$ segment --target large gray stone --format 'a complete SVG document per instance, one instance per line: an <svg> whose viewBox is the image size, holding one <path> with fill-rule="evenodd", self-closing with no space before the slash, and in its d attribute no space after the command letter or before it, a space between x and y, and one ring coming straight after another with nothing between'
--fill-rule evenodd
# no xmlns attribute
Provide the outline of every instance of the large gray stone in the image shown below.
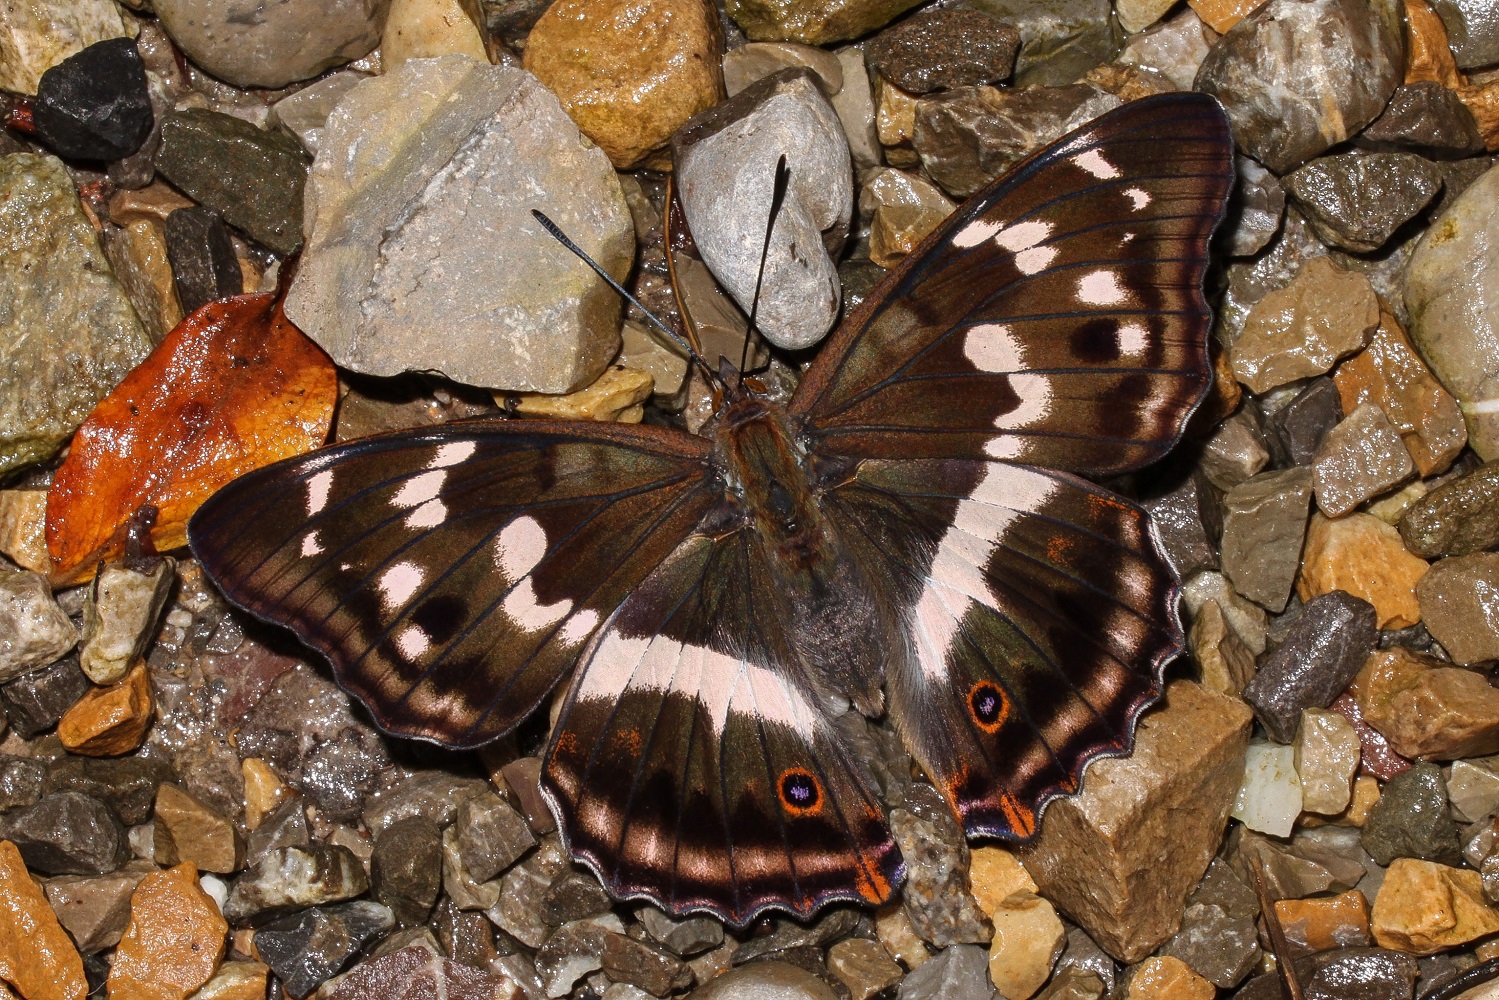
<svg viewBox="0 0 1499 1000"><path fill-rule="evenodd" d="M310 78L330 68L364 56L378 44L390 0L203 0L153 0L152 6L170 37L194 63L221 79L240 87L279 88L295 81Z"/></svg>
<svg viewBox="0 0 1499 1000"><path fill-rule="evenodd" d="M0 473L50 457L115 385L150 352L151 343L115 277L80 204L73 181L62 162L50 156L21 153L0 157Z"/></svg>
<svg viewBox="0 0 1499 1000"><path fill-rule="evenodd" d="M1470 185L1430 226L1411 257L1406 277L1405 302L1409 313L1411 338L1444 386L1457 398L1468 428L1470 446L1485 460L1499 459L1499 269L1491 250L1499 239L1499 169L1490 169Z"/></svg>
<svg viewBox="0 0 1499 1000"><path fill-rule="evenodd" d="M853 180L849 148L839 118L808 69L791 68L755 82L732 99L691 119L673 138L678 194L702 258L725 289L748 314L754 298L778 157L785 155L790 172L789 190L770 236L756 325L774 344L792 350L816 344L834 325L841 301L836 264L831 255L840 249L849 229L853 203Z"/></svg>
<svg viewBox="0 0 1499 1000"><path fill-rule="evenodd" d="M1448 41L1459 67L1467 69L1488 66L1499 61L1499 6L1489 0L1432 0L1432 6L1445 24L1448 32Z"/></svg>
<svg viewBox="0 0 1499 1000"><path fill-rule="evenodd" d="M618 349L620 303L612 291L542 229L530 210L541 209L616 278L624 279L633 257L633 225L618 181L605 155L583 138L554 95L523 70L482 65L460 55L408 61L387 75L361 82L346 95L324 125L307 192L307 246L286 306L287 315L344 367L369 374L392 375L408 370L435 370L459 382L512 391L569 392L596 379Z"/></svg>
<svg viewBox="0 0 1499 1000"><path fill-rule="evenodd" d="M1403 5L1397 0L1269 0L1229 30L1203 61L1194 88L1219 98L1229 116L1240 149L1281 174L1352 136L1380 114L1401 79L1404 63Z"/></svg>

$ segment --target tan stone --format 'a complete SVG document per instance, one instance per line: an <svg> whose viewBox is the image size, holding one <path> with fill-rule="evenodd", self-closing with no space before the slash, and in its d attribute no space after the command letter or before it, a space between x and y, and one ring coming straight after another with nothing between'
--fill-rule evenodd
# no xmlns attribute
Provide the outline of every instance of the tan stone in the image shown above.
<svg viewBox="0 0 1499 1000"><path fill-rule="evenodd" d="M102 876L65 875L48 879L44 885L46 896L58 918L82 953L93 954L118 945L128 921L130 899L145 874L156 869L149 861L133 861L121 869Z"/></svg>
<svg viewBox="0 0 1499 1000"><path fill-rule="evenodd" d="M295 794L261 758L249 757L241 761L241 768L245 791L244 796L246 827L251 830L258 828L264 816Z"/></svg>
<svg viewBox="0 0 1499 1000"><path fill-rule="evenodd" d="M113 231L105 243L106 254L116 275L153 343L159 343L184 318L167 252L163 224L155 220L137 218L121 229Z"/></svg>
<svg viewBox="0 0 1499 1000"><path fill-rule="evenodd" d="M1449 44L1446 26L1425 0L1405 0L1407 35L1407 60L1404 80L1406 84L1429 81L1454 89L1466 83L1466 77L1458 70Z"/></svg>
<svg viewBox="0 0 1499 1000"><path fill-rule="evenodd" d="M889 955L910 970L918 968L930 958L931 954L925 943L915 930L902 904L897 901L877 910L875 916L876 937Z"/></svg>
<svg viewBox="0 0 1499 1000"><path fill-rule="evenodd" d="M721 69L722 47L715 8L704 0L559 0L548 7L529 35L523 58L523 66L555 92L581 131L605 151L617 168L630 168L665 146L673 133L693 115L724 99Z"/></svg>
<svg viewBox="0 0 1499 1000"><path fill-rule="evenodd" d="M1379 629L1405 628L1420 621L1420 608L1414 589L1429 568L1427 562L1406 550L1397 529L1370 515L1357 512L1335 520L1314 512L1310 520L1296 589L1303 601L1336 590L1343 590L1374 605Z"/></svg>
<svg viewBox="0 0 1499 1000"><path fill-rule="evenodd" d="M109 1000L183 1000L210 980L224 955L228 927L216 904L202 888L191 864L184 864L146 874L132 898L130 922L115 953L108 981Z"/></svg>
<svg viewBox="0 0 1499 1000"><path fill-rule="evenodd" d="M1399 433L1421 476L1437 474L1450 466L1467 442L1467 429L1456 401L1444 388L1417 353L1394 314L1382 309L1379 324L1366 349L1342 361L1333 373L1345 414L1350 414L1362 404L1376 403Z"/></svg>
<svg viewBox="0 0 1499 1000"><path fill-rule="evenodd" d="M1182 960L1169 956L1159 956L1148 959L1143 963L1130 981L1126 1000L1213 1000L1217 994L1215 987L1207 980L1195 973Z"/></svg>
<svg viewBox="0 0 1499 1000"><path fill-rule="evenodd" d="M243 856L243 844L236 829L230 820L173 784L162 784L158 790L155 807L155 854L158 864L171 865L186 862L196 866L199 870L227 874L239 869Z"/></svg>
<svg viewBox="0 0 1499 1000"><path fill-rule="evenodd" d="M679 409L685 398L683 393L689 370L690 363L684 353L662 335L628 319L621 328L622 345L618 363L626 367L649 374L653 379L652 399L672 410Z"/></svg>
<svg viewBox="0 0 1499 1000"><path fill-rule="evenodd" d="M1121 25L1127 33L1133 34L1142 31L1162 18L1175 4L1175 0L1116 0L1115 4L1117 16Z"/></svg>
<svg viewBox="0 0 1499 1000"><path fill-rule="evenodd" d="M1373 652L1349 687L1366 721L1388 740L1393 749L1405 757L1446 760L1499 753L1499 692L1479 673L1443 665L1442 661L1398 647Z"/></svg>
<svg viewBox="0 0 1499 1000"><path fill-rule="evenodd" d="M1221 35L1255 10L1265 0L1189 0L1189 5L1208 26Z"/></svg>
<svg viewBox="0 0 1499 1000"><path fill-rule="evenodd" d="M1428 630L1458 664L1474 664L1499 659L1499 552L1479 552L1443 559L1434 564L1418 585L1417 592L1424 622Z"/></svg>
<svg viewBox="0 0 1499 1000"><path fill-rule="evenodd" d="M149 674L144 661L139 661L120 682L106 687L96 687L88 691L64 714L57 727L58 738L69 752L86 756L116 756L131 752L140 746L154 715L155 705Z"/></svg>
<svg viewBox="0 0 1499 1000"><path fill-rule="evenodd" d="M1216 600L1206 600L1193 618L1189 636L1189 645L1201 668L1202 682L1208 688L1237 698L1256 673L1255 656L1229 624L1221 607Z"/></svg>
<svg viewBox="0 0 1499 1000"><path fill-rule="evenodd" d="M1343 356L1364 348L1380 320L1378 298L1365 275L1341 269L1325 256L1306 261L1288 286L1265 295L1251 310L1231 354L1235 377L1253 392L1262 393L1286 383L1327 372Z"/></svg>
<svg viewBox="0 0 1499 1000"><path fill-rule="evenodd" d="M1303 825L1310 826L1319 825L1323 822L1336 826L1362 828L1365 824L1373 808L1382 797L1378 779L1371 775L1361 775L1355 778L1352 796L1349 806L1341 813L1324 821L1310 822L1318 817L1307 817Z"/></svg>
<svg viewBox="0 0 1499 1000"><path fill-rule="evenodd" d="M1165 704L1141 719L1133 756L1096 761L1089 769L1080 794L1051 803L1036 842L1016 852L1044 896L1087 931L1105 950L1126 963L1141 960L1178 929L1185 901L1217 849L1242 776L1252 713L1242 701L1215 692L1191 681L1176 681L1169 686Z"/></svg>
<svg viewBox="0 0 1499 1000"><path fill-rule="evenodd" d="M1342 813L1351 803L1354 778L1360 759L1360 740L1351 723L1343 715L1323 709L1309 708L1303 710L1296 738L1294 758L1302 789L1302 807L1305 811L1330 816Z"/></svg>
<svg viewBox="0 0 1499 1000"><path fill-rule="evenodd" d="M610 422L639 423L643 417L643 403L652 396L653 378L648 372L613 364L591 385L575 392L563 395L539 393L495 394L496 403L507 409L529 416Z"/></svg>
<svg viewBox="0 0 1499 1000"><path fill-rule="evenodd" d="M1420 955L1431 955L1499 931L1499 913L1485 901L1482 891L1482 879L1478 872L1411 858L1397 858L1390 865L1374 902L1371 921L1374 938L1378 945Z"/></svg>
<svg viewBox="0 0 1499 1000"><path fill-rule="evenodd" d="M1016 855L1006 848L986 844L972 847L970 858L969 879L973 896L980 909L987 914L992 912L1007 898L1017 892L1037 893L1038 887Z"/></svg>
<svg viewBox="0 0 1499 1000"><path fill-rule="evenodd" d="M207 983L191 996L188 1000L265 1000L269 967L260 962L252 961L225 962Z"/></svg>
<svg viewBox="0 0 1499 1000"><path fill-rule="evenodd" d="M805 67L815 73L824 92L831 96L836 94L843 88L844 72L838 56L822 48L789 42L749 42L725 52L722 63L725 88L728 96L733 97L755 82L786 68Z"/></svg>
<svg viewBox="0 0 1499 1000"><path fill-rule="evenodd" d="M883 169L874 174L860 191L860 211L870 216L870 259L881 267L892 268L915 247L952 212L955 206L936 186L916 175L893 169Z"/></svg>
<svg viewBox="0 0 1499 1000"><path fill-rule="evenodd" d="M45 515L47 490L0 490L0 553L25 569L48 576L52 570L52 562L45 543Z"/></svg>
<svg viewBox="0 0 1499 1000"><path fill-rule="evenodd" d="M994 985L1006 1000L1030 1000L1045 984L1066 942L1066 931L1052 904L1031 891L1018 891L1009 896L988 912L994 929L989 952L989 973Z"/></svg>
<svg viewBox="0 0 1499 1000"><path fill-rule="evenodd" d="M134 34L127 31L118 7L110 0L25 0L25 2L6 3L0 10L0 89L34 96L43 72L88 46L104 40Z"/></svg>
<svg viewBox="0 0 1499 1000"><path fill-rule="evenodd" d="M1499 79L1478 85L1463 85L1454 89L1457 95L1473 116L1484 141L1485 149L1490 152L1499 151Z"/></svg>
<svg viewBox="0 0 1499 1000"><path fill-rule="evenodd" d="M119 190L111 197L108 207L109 220L122 227L127 227L138 221L152 221L163 224L171 213L181 208L192 207L195 203L162 181L157 181L144 188Z"/></svg>
<svg viewBox="0 0 1499 1000"><path fill-rule="evenodd" d="M81 958L37 884L32 880L15 845L7 840L0 840L0 979L11 983L25 1000L84 1000L88 991Z"/></svg>
<svg viewBox="0 0 1499 1000"><path fill-rule="evenodd" d="M489 62L489 49L483 13L476 0L391 0L380 47L382 66L386 72L408 59L433 57L454 53L468 56L481 62Z"/></svg>
<svg viewBox="0 0 1499 1000"><path fill-rule="evenodd" d="M884 147L887 161L894 167L915 167L920 161L912 146L915 129L916 97L887 82L877 74L873 74L873 80L876 110L876 131L879 142Z"/></svg>
<svg viewBox="0 0 1499 1000"><path fill-rule="evenodd" d="M1499 939L1491 939L1476 946L1474 950L1475 957L1481 962L1499 958ZM1479 996L1465 998L1465 1000L1493 1000L1493 997L1486 997L1481 994Z"/></svg>
<svg viewBox="0 0 1499 1000"><path fill-rule="evenodd" d="M879 995L888 995L904 976L904 970L893 960L879 943L865 938L847 938L835 944L828 950L827 963L828 970L847 987L852 1000L868 1000Z"/></svg>
<svg viewBox="0 0 1499 1000"><path fill-rule="evenodd" d="M1362 892L1351 890L1337 896L1280 900L1274 904L1277 916L1290 943L1307 951L1318 952L1340 947L1367 946L1370 941L1370 922L1368 902Z"/></svg>

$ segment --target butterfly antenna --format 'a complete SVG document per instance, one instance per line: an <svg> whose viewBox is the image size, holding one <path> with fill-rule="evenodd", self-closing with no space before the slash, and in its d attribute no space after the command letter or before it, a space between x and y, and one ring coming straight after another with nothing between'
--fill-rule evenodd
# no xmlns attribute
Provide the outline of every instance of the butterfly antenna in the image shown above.
<svg viewBox="0 0 1499 1000"><path fill-rule="evenodd" d="M689 359L713 381L722 381L696 350L686 341L641 304L639 300L610 275L588 254L563 232L552 220L539 210L531 209L532 214L548 233L587 265L617 293L640 311L655 328L683 351Z"/></svg>
<svg viewBox="0 0 1499 1000"><path fill-rule="evenodd" d="M682 286L678 279L676 265L676 256L672 246L676 235L677 204L673 175L668 175L666 184L665 207L663 226L663 251L674 299L685 329L686 337L693 349L701 353L701 337L682 293Z"/></svg>
<svg viewBox="0 0 1499 1000"><path fill-rule="evenodd" d="M770 243L776 221L783 205L789 184L790 173L786 158L783 153L778 159L774 179L771 203L754 293L748 319L748 329L739 367L741 384L748 361L751 340L758 335L756 320Z"/></svg>

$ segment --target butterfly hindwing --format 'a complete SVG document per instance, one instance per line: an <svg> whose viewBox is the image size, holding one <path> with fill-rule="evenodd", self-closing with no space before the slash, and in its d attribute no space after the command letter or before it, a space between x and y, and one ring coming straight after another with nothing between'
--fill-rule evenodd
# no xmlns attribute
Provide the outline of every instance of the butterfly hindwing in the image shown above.
<svg viewBox="0 0 1499 1000"><path fill-rule="evenodd" d="M1232 145L1221 109L1203 94L1173 94L1136 101L1098 119L1034 156L964 204L863 303L825 347L797 391L790 410L807 421L807 435L830 455L992 457L1091 474L1118 472L1158 459L1169 447L1211 381L1204 334L1210 315L1201 291L1209 240L1232 182Z"/></svg>
<svg viewBox="0 0 1499 1000"><path fill-rule="evenodd" d="M903 866L878 801L824 714L824 706L799 668L797 654L767 598L772 583L757 542L743 530L720 536L691 537L632 594L593 642L559 718L544 764L543 783L575 856L587 862L615 896L648 898L674 914L702 909L740 927L769 906L805 917L834 899L880 904L903 877Z"/></svg>
<svg viewBox="0 0 1499 1000"><path fill-rule="evenodd" d="M588 640L614 608L693 529L717 496L705 469L710 443L687 435L642 427L491 420L459 423L356 441L267 467L235 481L205 503L188 532L195 553L229 599L260 617L290 626L303 640L329 657L340 683L364 702L382 728L460 748L484 744L523 720L569 670Z"/></svg>

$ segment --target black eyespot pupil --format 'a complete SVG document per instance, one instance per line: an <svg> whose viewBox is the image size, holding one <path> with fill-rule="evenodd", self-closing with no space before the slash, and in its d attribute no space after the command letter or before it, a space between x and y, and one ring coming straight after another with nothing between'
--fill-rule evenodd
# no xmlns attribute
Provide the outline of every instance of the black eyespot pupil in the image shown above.
<svg viewBox="0 0 1499 1000"><path fill-rule="evenodd" d="M998 719L1001 711L1002 701L998 691L989 684L981 684L975 687L971 697L971 706L975 716L979 721L985 724L992 724Z"/></svg>
<svg viewBox="0 0 1499 1000"><path fill-rule="evenodd" d="M782 798L790 805L800 809L810 808L817 803L819 794L815 780L803 773L792 772L784 775L781 782Z"/></svg>

